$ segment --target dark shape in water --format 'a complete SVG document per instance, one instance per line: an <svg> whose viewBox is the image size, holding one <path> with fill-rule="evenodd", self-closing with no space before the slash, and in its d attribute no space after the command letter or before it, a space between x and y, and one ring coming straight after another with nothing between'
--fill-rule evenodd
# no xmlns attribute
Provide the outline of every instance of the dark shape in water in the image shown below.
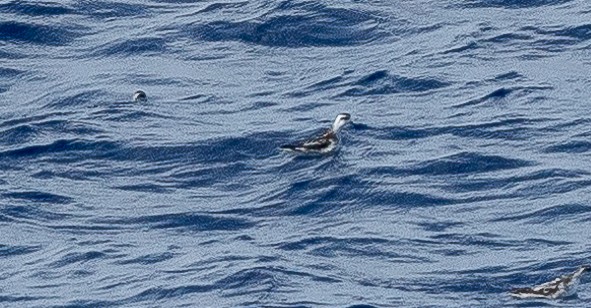
<svg viewBox="0 0 591 308"><path fill-rule="evenodd" d="M336 118L331 128L321 135L306 141L288 145L284 145L280 147L281 149L294 152L307 153L314 153L319 154L328 153L335 149L339 141L337 134L344 125L348 123L351 117L349 113L340 113Z"/></svg>
<svg viewBox="0 0 591 308"><path fill-rule="evenodd" d="M578 284L583 273L587 271L591 270L591 266L587 265L581 267L571 275L567 275L557 278L552 281L544 283L538 286L522 288L517 288L510 291L510 295L520 298L540 298L555 299L560 297L564 297L572 295L576 292L576 287Z"/></svg>
<svg viewBox="0 0 591 308"><path fill-rule="evenodd" d="M145 92L141 90L138 90L134 92L133 97L133 101L136 102L143 102L147 101L147 97Z"/></svg>

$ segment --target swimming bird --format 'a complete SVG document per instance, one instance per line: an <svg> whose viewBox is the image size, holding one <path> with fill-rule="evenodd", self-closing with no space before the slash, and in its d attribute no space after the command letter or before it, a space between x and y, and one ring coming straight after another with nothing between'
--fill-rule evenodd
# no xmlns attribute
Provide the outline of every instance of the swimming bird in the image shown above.
<svg viewBox="0 0 591 308"><path fill-rule="evenodd" d="M563 276L537 286L522 288L517 288L510 291L510 295L520 298L540 298L555 299L560 297L564 297L572 295L576 292L576 288L583 273L591 270L591 265L586 265L579 268L572 274Z"/></svg>
<svg viewBox="0 0 591 308"><path fill-rule="evenodd" d="M147 100L147 97L145 92L141 90L138 90L134 92L133 97L133 101L136 102L143 102Z"/></svg>
<svg viewBox="0 0 591 308"><path fill-rule="evenodd" d="M339 113L337 116L331 128L329 129L321 135L305 141L294 144L284 145L280 147L281 149L294 152L305 153L328 153L335 149L339 142L338 134L343 126L349 122L351 117L349 113Z"/></svg>

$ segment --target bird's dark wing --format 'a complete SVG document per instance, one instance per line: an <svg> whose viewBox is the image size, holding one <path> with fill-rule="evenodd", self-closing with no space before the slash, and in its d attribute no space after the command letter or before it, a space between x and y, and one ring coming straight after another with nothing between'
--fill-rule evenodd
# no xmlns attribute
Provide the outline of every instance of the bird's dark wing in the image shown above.
<svg viewBox="0 0 591 308"><path fill-rule="evenodd" d="M318 137L307 141L302 144L302 147L304 147L311 150L319 150L325 148L329 146L331 142L331 139L335 137L333 132L329 130L329 131Z"/></svg>
<svg viewBox="0 0 591 308"><path fill-rule="evenodd" d="M544 297L549 296L557 292L559 288L558 285L543 285L536 287L532 288L526 287L528 288L518 288L511 290L510 294L519 295L528 295Z"/></svg>
<svg viewBox="0 0 591 308"><path fill-rule="evenodd" d="M318 137L302 142L296 144L286 145L281 146L280 148L295 151L318 151L323 149L327 147L332 143L331 139L335 137L334 131L333 133L331 129L325 132L325 133Z"/></svg>

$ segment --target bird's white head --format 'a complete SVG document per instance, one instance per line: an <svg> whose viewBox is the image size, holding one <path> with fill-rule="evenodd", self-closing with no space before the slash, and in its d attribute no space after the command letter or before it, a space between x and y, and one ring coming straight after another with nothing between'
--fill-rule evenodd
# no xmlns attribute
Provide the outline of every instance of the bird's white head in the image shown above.
<svg viewBox="0 0 591 308"><path fill-rule="evenodd" d="M349 122L351 117L350 114L346 113L341 113L339 114L338 114L332 126L332 128L333 132L337 133L345 124Z"/></svg>

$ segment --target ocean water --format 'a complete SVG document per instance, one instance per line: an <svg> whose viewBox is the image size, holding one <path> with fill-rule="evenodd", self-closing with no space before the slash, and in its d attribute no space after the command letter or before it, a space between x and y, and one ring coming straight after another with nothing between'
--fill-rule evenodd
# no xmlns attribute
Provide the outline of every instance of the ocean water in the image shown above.
<svg viewBox="0 0 591 308"><path fill-rule="evenodd" d="M587 276L573 297L551 301L511 299L506 292L512 288L545 282L591 262L591 4L586 0L445 0L360 1L120 0L40 1L5 0L0 2L0 307L591 307L591 285ZM330 155L300 157L281 152L278 147L326 129L339 112L350 112L353 122L344 129L339 150ZM131 94L139 88L147 92L148 102L132 103Z"/></svg>

